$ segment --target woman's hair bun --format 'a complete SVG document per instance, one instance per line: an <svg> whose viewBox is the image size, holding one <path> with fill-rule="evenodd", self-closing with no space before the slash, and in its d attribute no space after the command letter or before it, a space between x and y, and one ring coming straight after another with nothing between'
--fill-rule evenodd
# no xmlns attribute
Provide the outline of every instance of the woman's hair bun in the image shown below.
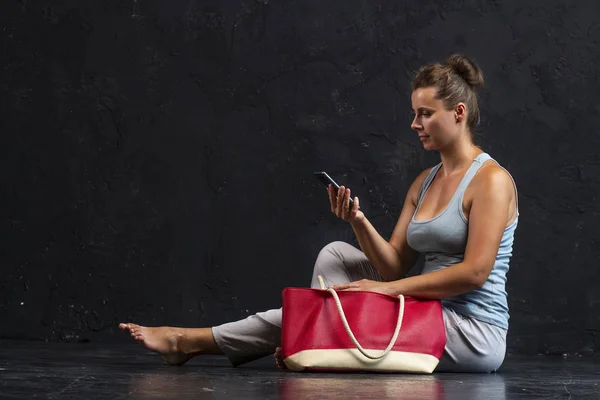
<svg viewBox="0 0 600 400"><path fill-rule="evenodd" d="M483 87L484 83L483 73L477 64L465 56L458 54L452 54L446 61L446 65L452 68L452 70L464 79L467 83L469 85L474 88Z"/></svg>

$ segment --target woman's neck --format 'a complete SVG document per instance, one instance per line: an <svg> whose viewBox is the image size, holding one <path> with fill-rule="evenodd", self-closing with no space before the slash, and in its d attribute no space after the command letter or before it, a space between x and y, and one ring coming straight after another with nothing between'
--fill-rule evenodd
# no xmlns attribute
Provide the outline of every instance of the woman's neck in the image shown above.
<svg viewBox="0 0 600 400"><path fill-rule="evenodd" d="M462 171L470 166L475 158L484 151L474 144L467 135L463 135L462 140L459 140L445 148L440 150L440 154L442 163L442 172L443 176L449 176Z"/></svg>

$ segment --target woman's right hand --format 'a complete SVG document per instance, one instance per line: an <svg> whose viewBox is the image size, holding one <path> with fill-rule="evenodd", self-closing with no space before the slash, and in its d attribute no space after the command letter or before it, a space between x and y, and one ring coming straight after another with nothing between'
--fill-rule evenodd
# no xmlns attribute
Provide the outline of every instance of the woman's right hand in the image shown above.
<svg viewBox="0 0 600 400"><path fill-rule="evenodd" d="M363 212L359 210L359 201L358 197L354 197L352 209L350 206L350 200L351 190L341 186L337 192L333 185L329 184L328 188L331 210L338 218L351 223L365 218Z"/></svg>

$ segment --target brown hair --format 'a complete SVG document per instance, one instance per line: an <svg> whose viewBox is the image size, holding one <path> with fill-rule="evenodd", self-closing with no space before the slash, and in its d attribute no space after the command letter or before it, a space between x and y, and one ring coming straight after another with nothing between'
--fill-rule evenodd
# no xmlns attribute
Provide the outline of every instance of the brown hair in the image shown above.
<svg viewBox="0 0 600 400"><path fill-rule="evenodd" d="M483 73L476 63L464 56L459 54L453 54L443 63L434 63L421 67L417 72L413 81L412 90L427 87L435 87L438 91L437 99L442 99L447 109L452 110L457 103L462 102L467 106L467 123L472 135L480 121L480 113L478 103L478 99L476 90L484 85Z"/></svg>

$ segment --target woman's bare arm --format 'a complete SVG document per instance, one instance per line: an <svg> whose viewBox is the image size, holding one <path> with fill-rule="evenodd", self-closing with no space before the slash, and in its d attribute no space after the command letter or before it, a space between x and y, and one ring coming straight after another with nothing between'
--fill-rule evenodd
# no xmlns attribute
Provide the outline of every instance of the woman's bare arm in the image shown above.
<svg viewBox="0 0 600 400"><path fill-rule="evenodd" d="M351 222L352 227L362 250L372 264L378 271L383 278L388 281L396 280L405 276L415 263L419 254L407 244L406 232L411 219L416 208L419 191L430 169L426 169L415 180L409 189L399 218L389 242L383 238L366 218L360 218Z"/></svg>
<svg viewBox="0 0 600 400"><path fill-rule="evenodd" d="M502 168L496 166L483 169L477 174L472 183L476 185L475 192L469 215L469 226L467 244L463 262L431 273L398 280L390 284L389 294L402 294L417 297L439 299L451 297L482 287L489 276L494 265L500 243L509 215L509 206L514 192L514 188L511 178Z"/></svg>

